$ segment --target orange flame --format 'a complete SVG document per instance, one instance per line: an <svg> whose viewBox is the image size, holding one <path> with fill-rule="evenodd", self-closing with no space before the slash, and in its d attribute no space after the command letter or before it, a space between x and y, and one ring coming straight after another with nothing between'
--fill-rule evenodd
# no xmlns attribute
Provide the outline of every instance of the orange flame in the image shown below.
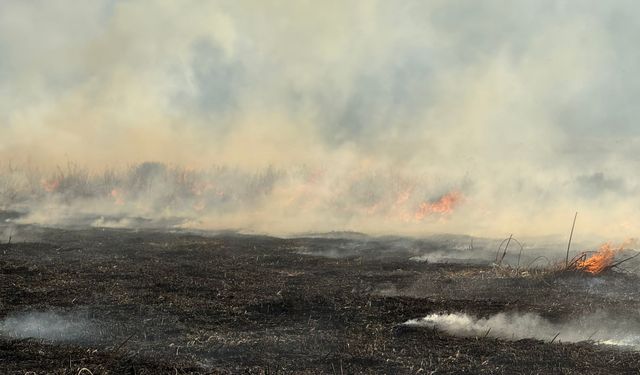
<svg viewBox="0 0 640 375"><path fill-rule="evenodd" d="M435 202L424 202L420 203L418 210L415 212L414 216L416 220L420 220L424 219L427 215L435 213L443 215L452 213L454 208L462 201L463 197L462 193L455 191L448 193L443 196Z"/></svg>
<svg viewBox="0 0 640 375"><path fill-rule="evenodd" d="M576 261L576 269L582 270L594 274L599 274L613 265L615 256L626 248L633 247L638 244L638 239L634 238L630 238L625 240L622 244L616 247L612 246L611 243L606 243L600 246L597 252L592 255L588 258Z"/></svg>
<svg viewBox="0 0 640 375"><path fill-rule="evenodd" d="M610 267L613 263L615 256L624 248L621 246L615 249L610 243L606 243L601 245L597 252L585 259L576 263L576 268L593 274L598 274Z"/></svg>

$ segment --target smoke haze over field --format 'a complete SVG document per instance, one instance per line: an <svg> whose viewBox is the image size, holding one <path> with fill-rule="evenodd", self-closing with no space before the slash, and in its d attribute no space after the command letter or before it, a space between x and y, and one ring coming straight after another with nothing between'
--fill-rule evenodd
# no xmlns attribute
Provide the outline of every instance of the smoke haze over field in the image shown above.
<svg viewBox="0 0 640 375"><path fill-rule="evenodd" d="M54 223L76 214L104 214L95 225L128 225L112 217L186 218L181 225L211 228L237 228L277 233L326 230L355 230L376 233L456 232L491 236L567 233L574 210L580 211L578 235L599 235L610 238L637 236L640 187L634 176L639 164L640 129L637 125L640 54L635 48L640 4L632 1L332 1L96 1L90 2L9 0L0 2L0 161L0 209L28 208L30 221Z"/></svg>

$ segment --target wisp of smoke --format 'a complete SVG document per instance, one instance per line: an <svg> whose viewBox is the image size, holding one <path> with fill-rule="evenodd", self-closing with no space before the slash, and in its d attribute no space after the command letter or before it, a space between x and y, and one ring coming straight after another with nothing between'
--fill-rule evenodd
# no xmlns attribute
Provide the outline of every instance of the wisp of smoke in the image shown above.
<svg viewBox="0 0 640 375"><path fill-rule="evenodd" d="M456 336L469 337L491 337L509 340L516 340L528 338L549 341L554 340L568 342L593 341L602 344L624 346L640 349L640 326L628 321L621 321L601 313L581 317L580 319L563 322L555 323L535 313L506 313L502 312L485 318L479 318L463 313L434 313L423 318L409 320L403 325L412 326L423 326L432 327Z"/></svg>
<svg viewBox="0 0 640 375"><path fill-rule="evenodd" d="M10 315L4 318L0 323L0 335L7 336L13 338L32 338L43 339L51 341L72 341L86 339L94 336L96 329L94 325L84 316L77 314L61 314L53 312L28 312Z"/></svg>

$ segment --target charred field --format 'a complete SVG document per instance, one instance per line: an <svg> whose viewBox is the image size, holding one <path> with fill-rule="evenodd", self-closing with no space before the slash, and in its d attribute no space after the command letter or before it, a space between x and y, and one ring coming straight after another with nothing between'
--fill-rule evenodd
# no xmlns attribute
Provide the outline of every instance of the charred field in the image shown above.
<svg viewBox="0 0 640 375"><path fill-rule="evenodd" d="M107 374L310 373L554 373L577 374L633 373L640 371L640 354L633 339L640 336L639 278L635 274L612 271L595 276L576 272L504 272L490 263L490 248L460 246L469 239L445 235L416 240L342 233L286 238L228 233L195 233L153 229L51 228L12 225L13 240L0 245L0 373ZM476 331L463 328L460 334L444 323L404 324L433 314L456 314L472 318ZM498 328L490 324L497 315L505 324ZM625 345L611 344L623 334Z"/></svg>

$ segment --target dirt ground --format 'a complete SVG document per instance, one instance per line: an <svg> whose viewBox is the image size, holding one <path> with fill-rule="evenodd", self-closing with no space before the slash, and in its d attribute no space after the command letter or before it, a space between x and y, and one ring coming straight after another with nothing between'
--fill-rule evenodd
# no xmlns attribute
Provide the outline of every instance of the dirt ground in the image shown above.
<svg viewBox="0 0 640 375"><path fill-rule="evenodd" d="M0 336L0 374L189 374L246 373L257 374L318 373L331 374L368 373L445 374L513 373L613 374L640 372L640 352L592 343L563 343L526 339L513 341L484 337L456 337L431 328L406 326L401 323L436 312L466 312L479 316L508 311L536 312L551 320L562 320L583 313L602 309L639 320L638 276L614 272L595 278L577 273L550 273L528 277L503 275L486 262L419 262L409 259L417 254L446 250L446 242L431 240L415 242L405 249L397 240L370 238L353 234L287 239L226 233L200 234L156 230L92 229L51 229L29 226L13 226L11 243L0 244L0 314L6 332L13 327L10 322L33 313L65 320L69 325L47 338L44 334L29 338L6 334Z"/></svg>

